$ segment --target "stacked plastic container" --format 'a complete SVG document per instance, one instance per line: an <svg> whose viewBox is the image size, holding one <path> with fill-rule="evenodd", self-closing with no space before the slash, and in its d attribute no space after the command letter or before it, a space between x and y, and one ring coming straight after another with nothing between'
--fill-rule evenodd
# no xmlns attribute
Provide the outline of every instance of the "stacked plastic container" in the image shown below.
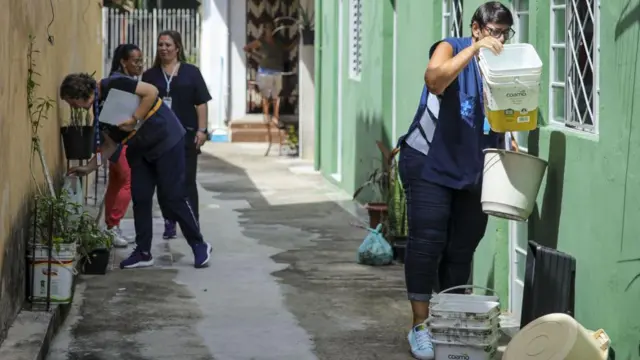
<svg viewBox="0 0 640 360"><path fill-rule="evenodd" d="M497 296L468 295L450 294L445 292L461 288L468 288L472 286L463 286L448 289L434 296L430 304L430 317L427 322L428 328L432 334L435 353L435 360L449 360L453 359L466 360L492 360L496 353L500 336L500 304Z"/></svg>
<svg viewBox="0 0 640 360"><path fill-rule="evenodd" d="M493 131L498 132L521 131L534 130L537 126L539 96L542 73L542 62L534 47L529 44L507 44L499 55L495 55L489 49L481 49L478 62L483 78L483 88L485 100L485 113Z"/></svg>

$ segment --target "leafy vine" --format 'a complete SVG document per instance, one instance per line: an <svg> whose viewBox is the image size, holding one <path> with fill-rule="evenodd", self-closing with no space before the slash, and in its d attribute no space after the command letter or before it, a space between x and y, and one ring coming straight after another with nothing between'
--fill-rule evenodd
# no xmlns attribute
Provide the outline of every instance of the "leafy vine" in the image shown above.
<svg viewBox="0 0 640 360"><path fill-rule="evenodd" d="M35 49L35 37L29 34L29 42L27 56L28 65L27 84L27 105L28 115L31 127L31 145L30 172L35 185L39 191L41 190L38 186L33 167L33 159L36 152L38 153L51 195L55 193L46 162L41 147L41 142L38 133L38 131L42 125L43 120L48 120L48 113L55 105L55 101L48 97L36 97L36 90L40 85L35 79L41 75L36 70L36 62L34 57L39 51Z"/></svg>

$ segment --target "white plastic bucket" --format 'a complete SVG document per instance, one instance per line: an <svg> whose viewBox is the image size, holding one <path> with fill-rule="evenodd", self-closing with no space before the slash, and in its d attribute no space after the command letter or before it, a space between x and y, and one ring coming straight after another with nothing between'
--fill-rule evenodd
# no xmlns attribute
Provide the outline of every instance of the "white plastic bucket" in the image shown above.
<svg viewBox="0 0 640 360"><path fill-rule="evenodd" d="M569 315L557 313L543 316L530 323L512 338L503 356L503 360L544 360L553 359L576 360L607 360L610 344L610 339L603 329L593 332L586 329Z"/></svg>
<svg viewBox="0 0 640 360"><path fill-rule="evenodd" d="M498 326L481 329L482 328L455 328L430 326L429 329L434 340L444 342L479 346L496 341L501 335L500 331Z"/></svg>
<svg viewBox="0 0 640 360"><path fill-rule="evenodd" d="M497 349L497 341L490 344L471 345L455 343L443 342L434 339L432 342L434 346L435 360L491 360L493 359Z"/></svg>
<svg viewBox="0 0 640 360"><path fill-rule="evenodd" d="M547 166L547 162L537 157L525 153L499 149L486 149L485 152L481 199L483 211L487 214L502 218L519 221L526 221L533 210L538 192Z"/></svg>
<svg viewBox="0 0 640 360"><path fill-rule="evenodd" d="M520 131L528 131L536 128L538 121L538 110L541 78L542 74L542 61L531 44L510 44L505 46L501 54L496 55L487 49L481 49L478 63L483 76L483 89L485 100L485 110L487 118L493 131L499 132Z"/></svg>
<svg viewBox="0 0 640 360"><path fill-rule="evenodd" d="M34 272L32 275L33 282L32 287L32 294L33 300L46 300L48 283L47 275L49 270L49 262L51 265L50 271L51 277L50 282L51 286L50 295L50 303L70 303L72 299L72 292L76 251L76 244L60 244L59 252L52 248L52 258L50 262L47 248L41 245L36 245L35 254L31 255L29 260Z"/></svg>
<svg viewBox="0 0 640 360"><path fill-rule="evenodd" d="M479 51L479 63L486 65L483 71L484 76L495 75L501 75L520 76L526 74L541 74L543 65L542 61L534 47L530 44L521 43L519 44L508 44L504 45L503 50L500 54L496 55L488 49L484 48Z"/></svg>

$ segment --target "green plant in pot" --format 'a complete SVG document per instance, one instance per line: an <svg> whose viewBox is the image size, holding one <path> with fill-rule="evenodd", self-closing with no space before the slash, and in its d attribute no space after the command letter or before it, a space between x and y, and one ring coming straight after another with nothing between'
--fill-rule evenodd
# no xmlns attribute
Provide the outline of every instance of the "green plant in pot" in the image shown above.
<svg viewBox="0 0 640 360"><path fill-rule="evenodd" d="M95 252L101 250L110 250L113 238L111 234L99 228L94 218L87 212L83 211L82 204L72 197L67 189L62 189L55 197L48 194L36 194L36 208L32 238L35 243L36 252L42 256L46 251L51 236L52 254L56 259L65 258L76 258L78 254L82 260L91 261Z"/></svg>
<svg viewBox="0 0 640 360"><path fill-rule="evenodd" d="M110 258L110 251L113 241L113 235L104 229L100 228L94 218L85 211L78 220L78 230L80 242L78 248L79 252L82 257L82 269L84 274L106 274Z"/></svg>
<svg viewBox="0 0 640 360"><path fill-rule="evenodd" d="M315 38L315 27L313 7L308 5L304 6L298 1L297 11L299 16L298 19L288 16L278 17L273 22L278 26L274 29L274 33L290 26L297 26L302 36L302 45L313 45ZM277 25L277 24L286 20L293 21L293 25Z"/></svg>
<svg viewBox="0 0 640 360"><path fill-rule="evenodd" d="M93 120L90 112L85 109L71 109L70 120L60 128L66 157L69 160L87 160L92 158L94 150L95 135L93 125Z"/></svg>
<svg viewBox="0 0 640 360"><path fill-rule="evenodd" d="M353 195L353 200L357 199L362 192L367 189L371 191L372 195L371 200L364 205L368 212L369 218L369 227L376 228L378 224L383 223L383 233L387 236L389 232L389 210L393 197L393 187L397 164L394 157L398 154L398 149L390 150L380 141L377 141L377 146L382 156L380 166L374 169L369 175L367 179L361 186L357 188Z"/></svg>

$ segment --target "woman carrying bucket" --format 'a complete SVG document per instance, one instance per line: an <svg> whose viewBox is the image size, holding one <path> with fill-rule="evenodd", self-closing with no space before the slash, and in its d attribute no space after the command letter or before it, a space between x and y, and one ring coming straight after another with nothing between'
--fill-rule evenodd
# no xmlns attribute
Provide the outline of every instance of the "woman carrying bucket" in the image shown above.
<svg viewBox="0 0 640 360"><path fill-rule="evenodd" d="M435 289L444 289L468 283L471 273L471 263L475 249L484 235L487 223L487 215L483 213L481 205L481 183L483 164L483 148L498 148L504 136L491 131L484 114L482 80L477 60L479 49L486 48L499 55L506 41L513 36L513 16L506 6L496 1L490 1L480 6L473 15L471 22L472 37L444 39L434 44L430 51L430 58L424 78L425 82L419 106L409 130L398 142L401 149L399 164L400 173L407 199L409 233L406 251L405 274L407 290L413 313L413 325L408 337L412 354L419 359L434 359L432 338L425 324L429 314L429 302Z"/></svg>

